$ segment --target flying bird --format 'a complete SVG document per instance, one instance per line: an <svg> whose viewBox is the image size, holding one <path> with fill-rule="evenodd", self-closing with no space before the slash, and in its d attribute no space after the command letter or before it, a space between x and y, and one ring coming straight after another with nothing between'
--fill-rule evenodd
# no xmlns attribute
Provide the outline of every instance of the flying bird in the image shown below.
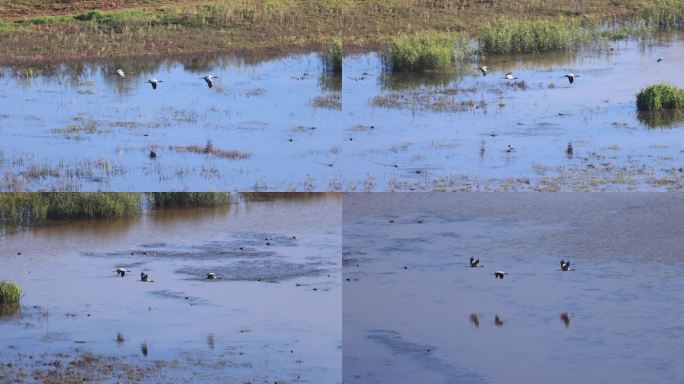
<svg viewBox="0 0 684 384"><path fill-rule="evenodd" d="M487 75L488 67L486 66L482 66L477 68L481 71L483 76L486 76Z"/></svg>
<svg viewBox="0 0 684 384"><path fill-rule="evenodd" d="M122 267L117 267L115 271L120 277L124 277L126 272L130 272Z"/></svg>
<svg viewBox="0 0 684 384"><path fill-rule="evenodd" d="M213 79L219 78L216 76L210 75L206 75L206 76L199 78L205 80L208 86L208 88L212 88L213 86Z"/></svg>
<svg viewBox="0 0 684 384"><path fill-rule="evenodd" d="M576 75L572 73L569 73L563 76L564 77L568 78L570 84L573 84L576 77L580 77L580 75Z"/></svg>
<svg viewBox="0 0 684 384"><path fill-rule="evenodd" d="M497 271L493 274L495 277L495 279L503 279L505 275L508 275L508 273L503 271Z"/></svg>
<svg viewBox="0 0 684 384"><path fill-rule="evenodd" d="M164 82L162 80L158 80L155 78L151 78L153 79L150 79L146 82L150 83L153 89L156 90L157 88L158 83Z"/></svg>
<svg viewBox="0 0 684 384"><path fill-rule="evenodd" d="M470 267L474 267L472 268L479 267L484 267L480 265L479 266L480 260L478 259L476 259L472 256L471 256L469 261L470 263Z"/></svg>
<svg viewBox="0 0 684 384"><path fill-rule="evenodd" d="M518 79L518 77L514 77L512 74L512 72L507 72L504 78L504 79L509 80L513 80Z"/></svg>
<svg viewBox="0 0 684 384"><path fill-rule="evenodd" d="M120 78L124 78L126 74L125 73L122 69L118 69L117 68L116 73Z"/></svg>
<svg viewBox="0 0 684 384"><path fill-rule="evenodd" d="M141 272L140 275L140 280L144 282L147 282L149 277L147 273Z"/></svg>

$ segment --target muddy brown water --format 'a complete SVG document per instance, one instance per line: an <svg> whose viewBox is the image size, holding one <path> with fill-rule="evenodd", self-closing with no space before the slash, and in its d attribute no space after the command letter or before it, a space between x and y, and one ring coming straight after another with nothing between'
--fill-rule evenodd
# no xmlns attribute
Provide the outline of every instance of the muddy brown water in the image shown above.
<svg viewBox="0 0 684 384"><path fill-rule="evenodd" d="M457 383L579 383L678 383L684 381L684 371L679 358L684 352L682 317L684 254L684 197L674 194L431 194L346 194L343 198L343 375L345 383ZM575 271L561 272L559 261L568 258ZM483 268L468 268L470 255L480 259ZM503 280L493 278L497 269L508 273Z"/></svg>
<svg viewBox="0 0 684 384"><path fill-rule="evenodd" d="M0 243L1 279L13 281L21 285L24 292L19 313L3 315L0 319L0 358L6 379L22 368L44 372L55 368L49 365L59 359L63 368L89 353L116 367L112 382L125 378L130 369L143 369L141 383L166 377L180 378L194 382L310 382L339 382L341 374L340 196L335 194L304 199L276 199L272 201L243 202L222 208L154 211L135 218L73 222L6 233ZM131 271L121 279L113 270L120 265ZM154 282L139 282L144 270ZM208 281L205 274L215 272L220 279Z"/></svg>

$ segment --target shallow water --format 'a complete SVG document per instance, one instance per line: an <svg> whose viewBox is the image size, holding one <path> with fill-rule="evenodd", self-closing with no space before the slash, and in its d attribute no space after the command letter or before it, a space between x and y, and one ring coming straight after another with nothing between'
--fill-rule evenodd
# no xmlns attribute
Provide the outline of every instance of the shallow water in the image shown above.
<svg viewBox="0 0 684 384"><path fill-rule="evenodd" d="M684 198L676 194L345 194L343 200L343 375L345 383L449 383L458 382L481 383L575 383L582 382L605 383L684 382L684 372L679 357L684 353L683 300L684 247L680 240L684 234ZM561 258L570 259L575 272L561 272L559 266ZM480 258L482 268L467 267L470 255ZM509 273L502 281L491 275L498 269Z"/></svg>
<svg viewBox="0 0 684 384"><path fill-rule="evenodd" d="M0 68L0 171L12 174L12 178L5 177L2 189L113 190L288 190L327 190L327 182L335 175L335 169L325 165L336 162L336 153L329 150L339 142L339 107L328 108L315 105L317 98L326 96L339 99L339 78L324 76L318 55L310 54L261 61L251 57L233 57L170 59L161 61L130 61L60 65L34 68ZM235 159L203 153L209 141L213 150L238 151L248 157ZM218 76L210 90L200 77L207 74ZM163 81L155 91L145 82L153 77ZM121 67L128 75L120 79L114 71ZM184 151L185 146L197 146L199 153ZM156 159L149 159L150 150L156 151Z"/></svg>
<svg viewBox="0 0 684 384"><path fill-rule="evenodd" d="M165 371L173 377L187 378L195 382L231 382L258 381L339 382L341 375L340 199L338 194L301 199L280 199L262 202L246 202L224 208L156 211L136 218L77 222L33 229L5 235L0 245L1 279L21 284L23 291L21 314L0 316L0 362L13 364L16 369L27 355L38 357L49 353L49 359L60 353L76 356L85 352L121 358L135 365L158 361L173 362ZM122 278L113 273L116 266L123 266L132 271ZM154 282L139 282L140 271L145 271ZM212 270L222 279L209 281L205 275Z"/></svg>
<svg viewBox="0 0 684 384"><path fill-rule="evenodd" d="M449 190L530 189L539 186L547 190L654 190L677 189L681 188L684 133L684 115L680 115L664 126L638 115L634 97L641 88L654 83L667 82L680 87L684 86L679 74L684 57L684 39L664 36L650 41L627 41L612 43L608 46L570 54L529 55L521 57L494 56L466 66L464 75L384 75L376 53L348 57L344 63L344 119L348 136L354 137L343 146L345 166L340 178L355 180L360 185L372 175L374 190ZM562 76L569 72L580 75L572 85ZM520 79L511 82L501 79L508 70ZM486 64L491 71L484 78L476 68ZM569 142L573 147L572 157L565 152ZM507 153L508 144L515 149Z"/></svg>

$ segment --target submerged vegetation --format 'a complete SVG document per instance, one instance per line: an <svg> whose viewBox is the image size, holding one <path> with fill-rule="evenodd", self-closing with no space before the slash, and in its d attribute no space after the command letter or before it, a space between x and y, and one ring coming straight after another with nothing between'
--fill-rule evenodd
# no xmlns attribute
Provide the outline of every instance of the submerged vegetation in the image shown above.
<svg viewBox="0 0 684 384"><path fill-rule="evenodd" d="M684 90L668 84L655 84L642 89L637 95L636 102L638 111L656 111L666 109L677 109L684 108Z"/></svg>
<svg viewBox="0 0 684 384"><path fill-rule="evenodd" d="M226 193L210 192L155 192L149 194L153 204L157 208L190 207L213 207L228 204L230 201L230 194Z"/></svg>
<svg viewBox="0 0 684 384"><path fill-rule="evenodd" d="M21 294L21 289L18 285L13 283L0 280L0 305L9 305L19 303Z"/></svg>

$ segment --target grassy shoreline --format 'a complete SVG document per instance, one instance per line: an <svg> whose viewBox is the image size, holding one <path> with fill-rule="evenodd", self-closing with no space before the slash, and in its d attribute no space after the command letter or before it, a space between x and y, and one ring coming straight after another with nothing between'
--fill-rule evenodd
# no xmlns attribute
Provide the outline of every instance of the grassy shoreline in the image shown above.
<svg viewBox="0 0 684 384"><path fill-rule="evenodd" d="M138 57L182 56L204 54L281 54L317 51L325 53L331 42L344 40L344 54L378 50L398 35L426 31L448 33L477 40L482 37L497 38L495 21L552 24L562 22L571 25L616 25L604 37L618 38L641 33L645 27L656 29L681 29L684 25L684 5L678 0L626 0L615 2L588 0L561 3L538 0L494 0L483 2L456 0L421 1L417 0L248 0L220 1L172 0L164 1L140 0L124 0L114 3L97 0L77 0L70 2L51 0L19 0L8 5L0 5L0 43L7 52L0 57L0 65Z"/></svg>

